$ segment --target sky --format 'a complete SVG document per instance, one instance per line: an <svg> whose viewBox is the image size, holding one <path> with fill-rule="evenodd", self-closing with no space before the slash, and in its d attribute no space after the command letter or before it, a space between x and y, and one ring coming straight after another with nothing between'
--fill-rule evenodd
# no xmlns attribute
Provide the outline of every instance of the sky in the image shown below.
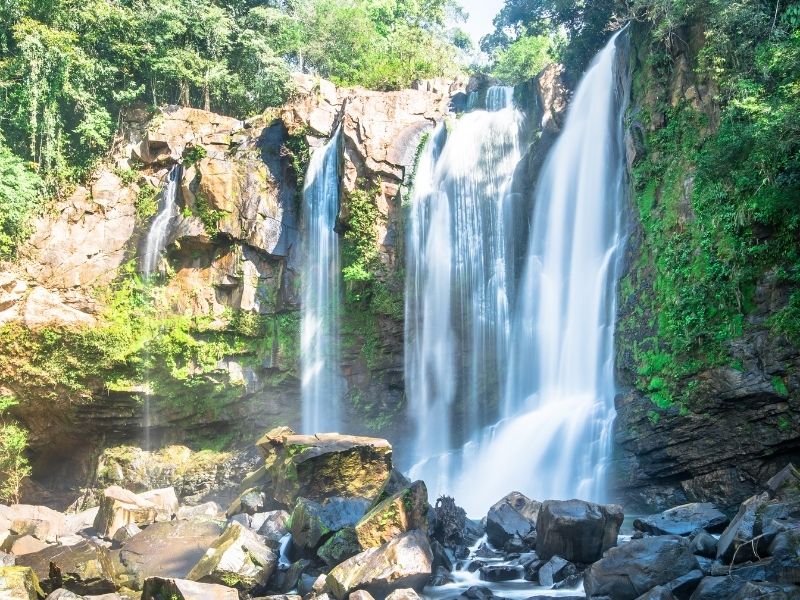
<svg viewBox="0 0 800 600"><path fill-rule="evenodd" d="M500 10L504 4L504 0L460 0L460 3L470 15L469 21L462 26L465 31L471 35L477 48L480 38L493 30L493 26L492 21L494 17Z"/></svg>

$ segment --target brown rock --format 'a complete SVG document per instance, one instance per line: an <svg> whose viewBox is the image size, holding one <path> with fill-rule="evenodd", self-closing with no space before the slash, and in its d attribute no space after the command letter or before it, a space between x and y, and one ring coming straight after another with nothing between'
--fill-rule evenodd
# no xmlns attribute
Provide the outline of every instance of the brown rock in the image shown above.
<svg viewBox="0 0 800 600"><path fill-rule="evenodd" d="M94 527L100 536L109 539L114 535L118 529L130 523L134 523L140 526L155 522L158 512L154 503L118 486L111 486L105 490L100 500L100 508L94 523Z"/></svg>
<svg viewBox="0 0 800 600"><path fill-rule="evenodd" d="M428 503L427 490L423 481L417 481L412 486L397 493L383 501L367 513L355 526L356 535L362 549L380 546L401 534L416 529L427 533L428 525Z"/></svg>
<svg viewBox="0 0 800 600"><path fill-rule="evenodd" d="M234 589L220 585L203 583L179 579L168 579L157 577L152 577L146 580L143 590L142 598L168 598L172 600L239 600L238 592Z"/></svg>

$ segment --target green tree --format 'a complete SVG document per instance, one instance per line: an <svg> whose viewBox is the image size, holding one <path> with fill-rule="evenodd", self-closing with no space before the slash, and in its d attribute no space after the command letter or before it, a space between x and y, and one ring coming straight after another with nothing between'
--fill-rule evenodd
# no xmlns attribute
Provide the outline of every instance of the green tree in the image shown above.
<svg viewBox="0 0 800 600"><path fill-rule="evenodd" d="M31 469L25 454L28 442L28 436L27 431L9 419L7 412L9 408L17 404L14 398L7 396L0 396L0 500L11 503L18 503L20 499L19 495L23 480L30 475Z"/></svg>
<svg viewBox="0 0 800 600"><path fill-rule="evenodd" d="M6 147L2 143L2 138L0 138L0 258L8 258L13 257L19 243L29 236L31 218L38 211L42 204L43 183L37 174L27 166Z"/></svg>
<svg viewBox="0 0 800 600"><path fill-rule="evenodd" d="M493 75L509 85L515 85L533 78L548 64L554 61L552 38L546 34L537 36L524 36L514 42L506 49L498 53L493 71Z"/></svg>

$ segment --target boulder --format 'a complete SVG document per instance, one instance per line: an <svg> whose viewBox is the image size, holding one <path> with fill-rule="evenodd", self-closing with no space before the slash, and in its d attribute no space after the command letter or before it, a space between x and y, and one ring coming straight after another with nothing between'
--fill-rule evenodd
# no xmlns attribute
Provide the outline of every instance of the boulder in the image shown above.
<svg viewBox="0 0 800 600"><path fill-rule="evenodd" d="M85 598L75 593L64 588L60 588L55 590L48 595L45 600L85 600Z"/></svg>
<svg viewBox="0 0 800 600"><path fill-rule="evenodd" d="M272 511L253 514L251 520L251 528L260 535L265 537L268 543L278 544L283 537L289 532L288 525L290 520L290 516L288 512L281 510Z"/></svg>
<svg viewBox="0 0 800 600"><path fill-rule="evenodd" d="M800 587L789 584L780 584L765 582L746 582L739 590L732 600L753 600L757 599L768 600L797 600L800 596Z"/></svg>
<svg viewBox="0 0 800 600"><path fill-rule="evenodd" d="M486 565L479 568L480 579L486 581L493 582L512 581L510 580L520 579L522 575L522 570L520 567L509 565Z"/></svg>
<svg viewBox="0 0 800 600"><path fill-rule="evenodd" d="M15 539L11 538L14 541L9 545L9 549L12 554L18 557L42 551L51 546L52 545L28 535L26 535Z"/></svg>
<svg viewBox="0 0 800 600"><path fill-rule="evenodd" d="M691 503L672 508L658 514L634 520L634 529L653 535L675 535L688 536L699 529L703 529L714 534L723 531L729 520L724 513L717 509L713 503Z"/></svg>
<svg viewBox="0 0 800 600"><path fill-rule="evenodd" d="M260 488L251 488L242 492L230 505L226 512L226 516L229 518L239 514L243 514L252 515L263 511L267 506L267 501L265 493Z"/></svg>
<svg viewBox="0 0 800 600"><path fill-rule="evenodd" d="M600 559L606 550L616 545L618 533L624 517L621 507L617 505L600 505L579 500L557 501L549 500L541 505L536 523L536 550L539 557L544 560L559 556L569 561L583 563L591 563Z"/></svg>
<svg viewBox="0 0 800 600"><path fill-rule="evenodd" d="M313 553L330 535L344 528L354 526L365 514L369 506L369 501L356 498L341 498L336 497L327 499L322 503L317 502L303 498L299 498L292 513L290 530L294 546L305 552Z"/></svg>
<svg viewBox="0 0 800 600"><path fill-rule="evenodd" d="M219 505L215 502L211 501L195 506L183 506L179 508L176 514L177 518L186 520L206 517L211 518L219 517L223 512Z"/></svg>
<svg viewBox="0 0 800 600"><path fill-rule="evenodd" d="M711 577L707 576L702 579L697 587L690 597L690 600L726 600L734 597L746 582L738 577L718 576Z"/></svg>
<svg viewBox="0 0 800 600"><path fill-rule="evenodd" d="M689 540L679 536L658 536L635 540L608 550L603 558L591 565L584 574L584 586L588 596L609 596L617 600L633 600L656 586L665 584L699 567L696 557L692 553Z"/></svg>
<svg viewBox="0 0 800 600"><path fill-rule="evenodd" d="M734 559L738 563L756 559L765 552L770 540L764 538L756 539L762 532L762 524L766 521L765 517L774 518L780 516L784 516L788 513L780 510L784 505L770 502L770 496L767 491L762 494L750 497L742 503L736 515L721 535L717 547L717 558L726 564L730 564Z"/></svg>
<svg viewBox="0 0 800 600"><path fill-rule="evenodd" d="M44 506L17 504L9 506L0 505L0 521L7 522L7 529L12 533L18 536L28 535L49 543L55 543L59 537L73 533L78 530L73 530L68 527L67 520L64 514Z"/></svg>
<svg viewBox="0 0 800 600"><path fill-rule="evenodd" d="M362 551L356 532L354 528L346 528L337 532L326 541L317 551L317 556L325 562L330 568L357 554Z"/></svg>
<svg viewBox="0 0 800 600"><path fill-rule="evenodd" d="M130 523L118 529L112 537L112 542L117 545L120 546L142 531L140 527L134 523Z"/></svg>
<svg viewBox="0 0 800 600"><path fill-rule="evenodd" d="M15 566L15 556L11 554L4 552L0 551L0 567Z"/></svg>
<svg viewBox="0 0 800 600"><path fill-rule="evenodd" d="M154 523L158 513L156 504L118 486L111 486L105 490L100 500L99 510L94 522L94 527L100 537L110 539L118 529L130 523L134 523L140 526Z"/></svg>
<svg viewBox="0 0 800 600"><path fill-rule="evenodd" d="M347 600L375 600L372 595L368 592L364 590L357 590L357 591L350 593Z"/></svg>
<svg viewBox="0 0 800 600"><path fill-rule="evenodd" d="M700 531L691 538L691 545L694 554L709 558L715 558L717 550L717 539L713 536L705 531Z"/></svg>
<svg viewBox="0 0 800 600"><path fill-rule="evenodd" d="M386 598L386 600L422 600L420 596L414 589L408 588L393 590Z"/></svg>
<svg viewBox="0 0 800 600"><path fill-rule="evenodd" d="M318 502L334 497L363 498L372 501L380 494L390 474L392 467L392 446L385 440L381 439L335 434L297 435L287 428L278 428L265 435L257 444L265 456L267 474L272 483L270 490L275 500L284 506L292 506L297 498L301 497Z"/></svg>
<svg viewBox="0 0 800 600"><path fill-rule="evenodd" d="M395 589L404 588L422 589L432 573L432 553L427 537L421 531L412 531L403 534L380 547L369 549L345 561L332 569L326 578L327 588L338 600L343 600L350 592L362 589L368 591L379 600L384 598Z"/></svg>
<svg viewBox="0 0 800 600"><path fill-rule="evenodd" d="M156 521L170 521L178 512L180 505L174 488L170 486L165 488L152 490L138 494L139 497L152 503L156 510Z"/></svg>
<svg viewBox="0 0 800 600"><path fill-rule="evenodd" d="M379 546L408 531L417 530L428 532L428 500L427 489L423 481L417 481L409 487L402 490L387 498L372 509L355 525L355 529L361 549L366 549Z"/></svg>
<svg viewBox="0 0 800 600"><path fill-rule="evenodd" d="M663 586L656 586L656 587L641 595L635 600L676 600L675 596L672 593L669 589Z"/></svg>
<svg viewBox="0 0 800 600"><path fill-rule="evenodd" d="M277 565L277 556L265 543L263 538L238 523L231 523L225 531L211 546L200 561L193 567L186 577L191 580L212 583L224 583L245 590L266 584Z"/></svg>
<svg viewBox="0 0 800 600"><path fill-rule="evenodd" d="M22 566L10 566L6 567L0 567L0 597L4 600L37 600L45 595L39 585L38 579L31 568Z"/></svg>
<svg viewBox="0 0 800 600"><path fill-rule="evenodd" d="M50 591L63 587L78 594L100 594L113 592L117 589L115 585L116 573L108 550L90 541L85 540L73 546L54 546L35 553L25 555L17 559L17 564L31 568L46 590Z"/></svg>
<svg viewBox="0 0 800 600"><path fill-rule="evenodd" d="M486 533L489 543L498 548L502 548L516 534L522 538L533 538L536 533L536 525L541 503L530 499L518 492L512 492L499 501L489 509L486 520Z"/></svg>
<svg viewBox="0 0 800 600"><path fill-rule="evenodd" d="M699 584L704 577L703 572L699 569L695 569L686 574L679 577L663 585L667 589L679 600L688 600Z"/></svg>
<svg viewBox="0 0 800 600"><path fill-rule="evenodd" d="M239 594L235 589L221 585L202 583L180 579L171 579L156 577L150 577L145 582L142 597L149 598L175 600L239 600Z"/></svg>
<svg viewBox="0 0 800 600"><path fill-rule="evenodd" d="M135 589L142 589L145 579L152 577L185 579L190 570L204 555L207 550L223 531L222 525L211 521L177 521L157 523L151 525L127 541L120 550L114 553L121 583Z"/></svg>
<svg viewBox="0 0 800 600"><path fill-rule="evenodd" d="M563 558L555 555L542 565L538 571L539 585L549 588L558 583L578 574L578 570L576 566Z"/></svg>

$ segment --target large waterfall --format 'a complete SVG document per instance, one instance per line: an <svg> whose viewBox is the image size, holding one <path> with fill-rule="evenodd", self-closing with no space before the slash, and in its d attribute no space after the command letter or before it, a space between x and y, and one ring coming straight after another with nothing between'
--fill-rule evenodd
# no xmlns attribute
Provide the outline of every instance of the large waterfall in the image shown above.
<svg viewBox="0 0 800 600"><path fill-rule="evenodd" d="M420 164L408 242L407 380L411 411L418 423L418 460L411 474L426 477L434 493L452 493L470 514L480 514L503 494L515 489L537 499L578 497L600 500L603 496L602 469L609 455L615 389L613 340L617 267L624 238L622 223L624 168L622 137L623 98L619 95L616 77L616 35L596 57L576 90L562 133L545 162L538 180L530 222L520 223L507 190L519 155L517 140L520 116L513 108L474 112L463 117L445 142L441 132L431 140ZM530 228L522 273L513 273L515 227ZM487 107L493 110L508 93L492 90L487 96Z"/></svg>
<svg viewBox="0 0 800 600"><path fill-rule="evenodd" d="M148 276L156 271L162 253L166 246L169 236L171 223L178 215L177 196L182 173L181 165L175 165L170 171L167 177L167 183L160 196L159 210L151 225L146 238L144 252L141 261L141 271Z"/></svg>
<svg viewBox="0 0 800 600"><path fill-rule="evenodd" d="M339 368L339 333L338 322L341 290L340 281L340 263L338 234L334 231L339 210L339 144L340 134L338 129L328 143L314 150L307 171L303 193L304 261L301 333L301 363L302 425L305 432L337 431L340 424L339 404L342 393L342 380Z"/></svg>

